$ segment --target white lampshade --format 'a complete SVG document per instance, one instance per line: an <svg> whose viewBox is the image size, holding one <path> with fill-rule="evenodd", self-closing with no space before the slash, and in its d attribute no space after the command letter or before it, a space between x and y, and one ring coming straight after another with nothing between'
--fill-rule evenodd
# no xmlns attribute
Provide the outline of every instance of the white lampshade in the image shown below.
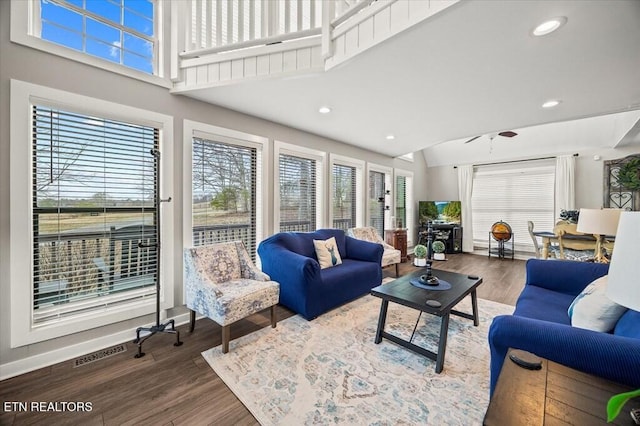
<svg viewBox="0 0 640 426"><path fill-rule="evenodd" d="M626 211L621 213L612 257L608 273L607 296L613 301L621 305L640 312L640 256L637 254L640 253L640 212L630 212Z"/></svg>
<svg viewBox="0 0 640 426"><path fill-rule="evenodd" d="M582 233L598 235L616 235L618 224L620 214L622 210L618 209L580 209L579 217L577 227L577 231Z"/></svg>

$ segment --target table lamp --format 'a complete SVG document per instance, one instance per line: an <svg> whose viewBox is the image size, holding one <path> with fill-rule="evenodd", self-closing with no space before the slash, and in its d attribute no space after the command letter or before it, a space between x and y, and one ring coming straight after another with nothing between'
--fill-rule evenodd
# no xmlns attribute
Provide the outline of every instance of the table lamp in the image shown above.
<svg viewBox="0 0 640 426"><path fill-rule="evenodd" d="M596 239L594 258L595 262L608 263L607 259L602 253L602 246L605 235L615 235L617 231L618 223L621 210L617 209L580 209L577 227L577 231L582 233L593 234Z"/></svg>
<svg viewBox="0 0 640 426"><path fill-rule="evenodd" d="M635 212L625 211L621 213L616 238L615 245L608 274L607 297L616 303L636 311L640 311L640 283L637 278L640 277L640 263L638 260L638 253L640 249L640 212Z"/></svg>

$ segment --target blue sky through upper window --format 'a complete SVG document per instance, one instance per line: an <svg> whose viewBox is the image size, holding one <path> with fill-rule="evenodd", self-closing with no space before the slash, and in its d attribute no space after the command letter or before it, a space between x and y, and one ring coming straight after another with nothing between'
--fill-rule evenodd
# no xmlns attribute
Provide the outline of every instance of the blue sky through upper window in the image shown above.
<svg viewBox="0 0 640 426"><path fill-rule="evenodd" d="M41 38L76 50L150 74L154 72L154 3L150 0L40 0L42 27Z"/></svg>

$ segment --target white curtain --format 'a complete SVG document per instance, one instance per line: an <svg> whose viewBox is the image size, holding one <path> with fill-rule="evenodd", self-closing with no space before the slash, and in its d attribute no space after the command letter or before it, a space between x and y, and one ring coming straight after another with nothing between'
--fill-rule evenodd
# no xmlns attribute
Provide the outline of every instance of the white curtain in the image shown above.
<svg viewBox="0 0 640 426"><path fill-rule="evenodd" d="M557 220L560 216L560 212L562 209L567 210L575 210L575 157L572 155L566 155L556 157L555 186L555 219Z"/></svg>
<svg viewBox="0 0 640 426"><path fill-rule="evenodd" d="M463 166L458 166L458 192L462 207L462 213L461 224L463 228L463 237L462 248L463 252L473 252L474 248L473 238L472 201L473 177L473 165L467 165Z"/></svg>

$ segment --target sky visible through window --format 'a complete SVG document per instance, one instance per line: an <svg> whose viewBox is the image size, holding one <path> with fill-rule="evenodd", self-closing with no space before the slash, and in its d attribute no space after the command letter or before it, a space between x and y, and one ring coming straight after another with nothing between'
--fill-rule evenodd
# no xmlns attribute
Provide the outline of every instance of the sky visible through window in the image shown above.
<svg viewBox="0 0 640 426"><path fill-rule="evenodd" d="M88 54L150 74L154 74L154 2L146 0L40 0L42 29L41 38Z"/></svg>

